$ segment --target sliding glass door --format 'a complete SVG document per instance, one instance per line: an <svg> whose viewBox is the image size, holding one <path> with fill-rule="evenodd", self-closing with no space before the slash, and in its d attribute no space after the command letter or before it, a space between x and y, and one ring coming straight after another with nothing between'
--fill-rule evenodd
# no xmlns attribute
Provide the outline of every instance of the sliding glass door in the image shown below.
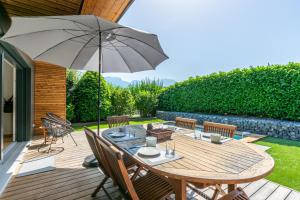
<svg viewBox="0 0 300 200"><path fill-rule="evenodd" d="M15 132L16 128L15 129L16 109L15 103L16 101L16 64L4 58L2 62L2 96L3 100L2 104L3 110L2 108L3 124L3 150L4 152L10 148L13 144L15 142L16 136Z"/></svg>
<svg viewBox="0 0 300 200"><path fill-rule="evenodd" d="M31 67L24 60L20 52L11 46L0 43L0 117L0 163L3 163L11 150L15 147L16 142L27 141L31 139L32 131L32 72Z"/></svg>

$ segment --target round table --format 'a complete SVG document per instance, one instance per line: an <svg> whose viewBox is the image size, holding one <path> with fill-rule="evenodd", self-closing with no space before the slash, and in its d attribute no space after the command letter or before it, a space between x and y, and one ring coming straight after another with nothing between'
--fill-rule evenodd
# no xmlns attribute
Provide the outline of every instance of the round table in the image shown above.
<svg viewBox="0 0 300 200"><path fill-rule="evenodd" d="M135 159L137 163L150 170L160 175L168 177L175 189L176 199L186 199L186 187L188 182L200 183L209 185L224 184L228 184L228 192L234 190L237 184L251 182L258 180L268 175L272 170L274 166L274 161L272 157L265 152L258 149L252 144L237 140L232 139L222 144L214 144L210 142L194 138L189 136L193 131L186 129L182 129L176 132L172 135L172 143L175 143L176 149L176 153L183 157L180 159L157 165L151 166L145 162L144 162L135 154L130 153L127 148L131 146L145 143L146 130L142 127L138 126L130 126L130 132L134 137L123 140L115 141L107 135L112 132L112 129L108 129L103 132L102 136L108 140L117 147ZM162 148L164 148L167 141L157 144Z"/></svg>

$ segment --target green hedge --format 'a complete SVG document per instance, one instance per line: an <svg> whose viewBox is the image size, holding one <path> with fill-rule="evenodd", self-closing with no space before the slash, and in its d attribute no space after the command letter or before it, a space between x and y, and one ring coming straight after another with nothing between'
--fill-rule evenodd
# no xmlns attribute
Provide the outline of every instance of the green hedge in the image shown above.
<svg viewBox="0 0 300 200"><path fill-rule="evenodd" d="M263 117L292 120L300 121L300 64L296 63L290 63L286 65L277 65L253 67L242 69L238 69L228 72L215 73L205 76L191 78L187 80L169 87L159 96L159 109L167 111L192 112L197 112L215 114L227 114L249 116Z"/></svg>

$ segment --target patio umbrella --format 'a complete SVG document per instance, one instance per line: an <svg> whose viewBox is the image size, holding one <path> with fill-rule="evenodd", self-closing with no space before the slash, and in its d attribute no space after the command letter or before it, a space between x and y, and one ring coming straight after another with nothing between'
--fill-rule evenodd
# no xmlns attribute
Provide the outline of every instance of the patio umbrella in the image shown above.
<svg viewBox="0 0 300 200"><path fill-rule="evenodd" d="M159 41L156 35L117 24L92 15L76 15L74 16L53 16L31 17L12 17L12 23L10 28L7 33L3 36L2 40L8 42L23 51L34 60L44 61L72 69L95 71L99 72L98 83L98 124L97 133L100 134L100 74L107 72L120 72L129 73L148 70L154 70L156 66L168 58L161 48Z"/></svg>

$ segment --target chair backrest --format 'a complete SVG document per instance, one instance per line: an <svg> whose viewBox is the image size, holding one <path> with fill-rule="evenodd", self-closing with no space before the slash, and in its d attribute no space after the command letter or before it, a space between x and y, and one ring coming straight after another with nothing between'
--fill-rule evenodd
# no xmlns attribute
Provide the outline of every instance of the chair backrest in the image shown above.
<svg viewBox="0 0 300 200"><path fill-rule="evenodd" d="M71 122L66 119L63 118L51 112L47 112L46 114L48 117L53 119L68 126L71 126L72 125Z"/></svg>
<svg viewBox="0 0 300 200"><path fill-rule="evenodd" d="M176 117L175 121L175 125L179 127L186 128L194 130L196 127L197 120L193 119L178 117Z"/></svg>
<svg viewBox="0 0 300 200"><path fill-rule="evenodd" d="M121 126L129 125L129 117L127 116L110 116L112 117L107 117L107 121L109 126L109 128Z"/></svg>
<svg viewBox="0 0 300 200"><path fill-rule="evenodd" d="M219 200L249 200L249 198L246 193L242 190L243 189L239 187L239 188L220 198Z"/></svg>
<svg viewBox="0 0 300 200"><path fill-rule="evenodd" d="M205 121L204 124L204 132L214 133L218 133L222 135L223 136L233 138L234 135L236 130L237 130L237 127L233 125L223 124L219 123L209 122Z"/></svg>
<svg viewBox="0 0 300 200"><path fill-rule="evenodd" d="M133 200L138 200L139 198L137 194L129 177L128 171L127 170L123 161L123 156L121 152L117 149L111 145L107 145L107 143L106 142L102 142L104 138L99 138L101 146L106 156L108 162L112 171L112 173L116 182L122 191L126 194L130 195Z"/></svg>
<svg viewBox="0 0 300 200"><path fill-rule="evenodd" d="M44 117L42 117L41 119L42 125L42 127L46 129L49 135L58 136L62 135L60 134L61 132L59 128L55 122L56 121L54 121L51 119Z"/></svg>
<svg viewBox="0 0 300 200"><path fill-rule="evenodd" d="M112 178L113 179L110 167L109 166L107 160L103 151L97 138L97 136L95 132L90 129L86 127L84 127L84 131L90 147L92 151L98 162L99 166L105 175Z"/></svg>

